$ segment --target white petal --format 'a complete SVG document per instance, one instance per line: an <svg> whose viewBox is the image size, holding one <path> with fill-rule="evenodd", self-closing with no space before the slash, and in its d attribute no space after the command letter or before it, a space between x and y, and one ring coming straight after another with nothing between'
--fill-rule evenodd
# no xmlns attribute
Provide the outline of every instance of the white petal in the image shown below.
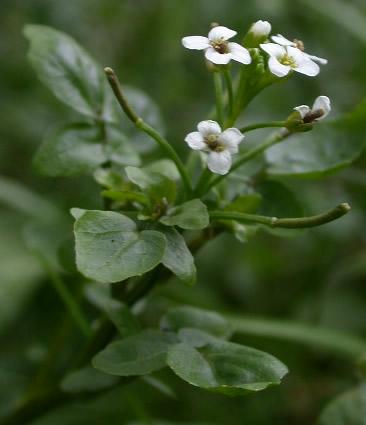
<svg viewBox="0 0 366 425"><path fill-rule="evenodd" d="M331 110L331 106L330 99L326 96L319 96L315 101L312 109L312 113L313 112L320 110L323 110L324 114L319 118L317 119L319 120L323 119L329 114Z"/></svg>
<svg viewBox="0 0 366 425"><path fill-rule="evenodd" d="M310 76L315 76L319 74L320 70L319 65L312 61L307 54L296 48L292 47L287 47L288 55L293 58L297 65L293 68L298 72Z"/></svg>
<svg viewBox="0 0 366 425"><path fill-rule="evenodd" d="M182 38L182 42L183 46L189 49L201 50L205 49L209 47L209 41L207 37L197 36L190 36Z"/></svg>
<svg viewBox="0 0 366 425"><path fill-rule="evenodd" d="M216 26L209 31L208 37L210 41L221 40L227 40L233 37L237 34L237 32L223 26Z"/></svg>
<svg viewBox="0 0 366 425"><path fill-rule="evenodd" d="M215 121L211 120L207 120L200 122L197 126L198 130L204 138L205 137L211 135L220 135L221 133L221 128L219 124Z"/></svg>
<svg viewBox="0 0 366 425"><path fill-rule="evenodd" d="M199 132L191 132L186 136L185 140L191 149L195 150L202 150L206 148L207 146L201 133Z"/></svg>
<svg viewBox="0 0 366 425"><path fill-rule="evenodd" d="M267 43L263 44L260 44L260 47L267 53L271 56L280 57L286 54L286 50L284 47L274 43Z"/></svg>
<svg viewBox="0 0 366 425"><path fill-rule="evenodd" d="M318 64L324 65L328 64L328 60L323 58L318 57L313 55L308 55L309 58L315 62L320 63Z"/></svg>
<svg viewBox="0 0 366 425"><path fill-rule="evenodd" d="M223 175L227 174L231 167L232 162L231 157L231 155L229 151L226 150L221 152L216 152L212 151L210 152L207 158L207 165L210 170L214 173L220 174Z"/></svg>
<svg viewBox="0 0 366 425"><path fill-rule="evenodd" d="M259 37L264 37L269 35L271 31L271 24L267 21L259 20L252 25L250 29L250 32L254 34L254 36Z"/></svg>
<svg viewBox="0 0 366 425"><path fill-rule="evenodd" d="M295 46L297 45L293 42L287 39L283 36L280 34L278 34L271 37L271 39L276 43L283 46Z"/></svg>
<svg viewBox="0 0 366 425"><path fill-rule="evenodd" d="M301 105L294 108L294 110L298 111L300 114L301 118L304 118L307 114L311 112L311 110L309 106L305 105Z"/></svg>
<svg viewBox="0 0 366 425"><path fill-rule="evenodd" d="M292 68L290 66L284 65L279 62L276 57L270 57L268 63L269 68L272 73L278 77L284 77L288 75Z"/></svg>
<svg viewBox="0 0 366 425"><path fill-rule="evenodd" d="M320 70L320 69L319 65L314 62L310 59L304 59L304 60L297 64L297 67L293 69L298 72L308 76L315 76L319 74Z"/></svg>
<svg viewBox="0 0 366 425"><path fill-rule="evenodd" d="M243 64L250 64L252 60L249 51L238 43L230 42L228 44L228 51L230 52L231 56L232 59L237 61Z"/></svg>
<svg viewBox="0 0 366 425"><path fill-rule="evenodd" d="M213 47L210 47L206 50L205 55L206 59L210 61L215 64L228 64L230 61L232 57L230 53L227 53L223 54L216 51Z"/></svg>
<svg viewBox="0 0 366 425"><path fill-rule="evenodd" d="M231 154L238 153L238 146L244 138L244 136L238 129L234 128L227 128L219 137L219 142L221 142L227 149Z"/></svg>

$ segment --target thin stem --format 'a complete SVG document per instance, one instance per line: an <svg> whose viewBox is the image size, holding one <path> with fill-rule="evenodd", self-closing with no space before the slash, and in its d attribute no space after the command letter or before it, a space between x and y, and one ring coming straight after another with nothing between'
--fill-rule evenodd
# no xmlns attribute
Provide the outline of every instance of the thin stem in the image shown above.
<svg viewBox="0 0 366 425"><path fill-rule="evenodd" d="M224 123L224 104L223 99L224 101L223 87L222 80L222 76L220 72L214 72L213 74L216 98L216 106L217 120L222 127Z"/></svg>
<svg viewBox="0 0 366 425"><path fill-rule="evenodd" d="M270 227L285 228L309 228L319 226L328 223L337 219L348 213L351 209L350 205L346 203L342 203L334 208L321 214L307 217L295 218L282 218L263 216L236 212L222 211L210 211L210 215L211 219L222 220L234 220L247 223L252 223L253 222L262 224Z"/></svg>
<svg viewBox="0 0 366 425"><path fill-rule="evenodd" d="M78 303L74 298L71 292L70 292L58 273L55 272L48 262L42 255L38 255L39 260L41 263L44 269L48 274L51 282L56 291L63 302L70 315L84 336L88 337L92 334L91 328L87 319L84 315Z"/></svg>
<svg viewBox="0 0 366 425"><path fill-rule="evenodd" d="M302 343L310 346L316 349L320 348L349 357L356 360L366 353L366 341L359 337L331 329L321 328L315 325L304 324L291 321L258 318L229 315L228 318L232 325L235 333L280 339Z"/></svg>
<svg viewBox="0 0 366 425"><path fill-rule="evenodd" d="M198 181L195 189L194 194L199 197L199 195L202 191L203 189L206 185L209 180L212 176L212 172L206 167L202 172Z"/></svg>
<svg viewBox="0 0 366 425"><path fill-rule="evenodd" d="M232 79L230 71L228 67L225 67L224 71L223 73L226 85L228 96L228 111L229 117L231 117L233 113L234 103L234 95L233 90Z"/></svg>
<svg viewBox="0 0 366 425"><path fill-rule="evenodd" d="M271 136L264 142L258 146L240 155L238 159L234 162L227 175L217 175L204 186L199 193L200 196L204 195L210 189L218 184L224 179L231 173L240 167L245 163L262 153L269 148L274 145L282 141L288 137L291 133L286 129Z"/></svg>
<svg viewBox="0 0 366 425"><path fill-rule="evenodd" d="M159 145L176 165L179 172L182 178L183 183L188 193L191 194L192 190L191 182L185 167L183 163L174 149L169 143L169 142L160 135L157 130L145 123L135 112L129 104L123 93L119 80L114 71L110 68L105 68L105 72L111 87L120 106L127 116L135 125L138 128L147 134L159 144Z"/></svg>
<svg viewBox="0 0 366 425"><path fill-rule="evenodd" d="M257 129L266 128L282 127L286 127L286 122L284 121L273 121L271 122L266 122L254 124L242 128L239 130L243 133L249 132Z"/></svg>

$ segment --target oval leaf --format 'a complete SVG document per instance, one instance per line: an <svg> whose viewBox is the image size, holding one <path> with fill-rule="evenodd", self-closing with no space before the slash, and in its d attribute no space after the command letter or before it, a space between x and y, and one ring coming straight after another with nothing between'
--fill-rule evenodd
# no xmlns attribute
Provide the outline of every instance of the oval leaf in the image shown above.
<svg viewBox="0 0 366 425"><path fill-rule="evenodd" d="M174 334L162 332L155 330L147 330L138 334L110 344L102 351L95 356L92 362L95 368L105 373L120 376L131 376L144 375L160 369L166 366L166 360L168 349L178 341Z"/></svg>
<svg viewBox="0 0 366 425"><path fill-rule="evenodd" d="M138 232L135 223L131 219L116 212L91 210L81 213L77 209L79 213L75 223L74 229L76 244L76 259L78 270L87 277L106 283L122 281L132 276L141 275L154 268L162 259L165 251L166 243L165 236L156 231L149 230Z"/></svg>
<svg viewBox="0 0 366 425"><path fill-rule="evenodd" d="M69 36L61 32L46 26L38 25L27 25L24 30L24 34L30 41L29 59L39 78L54 94L58 99L82 114L97 119L103 118L108 121L116 121L116 105L109 87L101 69L91 56L77 43Z"/></svg>
<svg viewBox="0 0 366 425"><path fill-rule="evenodd" d="M286 366L270 354L248 347L233 343L216 340L199 349L183 343L173 346L169 351L167 362L171 369L182 379L195 386L214 391L232 395L262 390L271 385L279 384L284 375L288 372Z"/></svg>

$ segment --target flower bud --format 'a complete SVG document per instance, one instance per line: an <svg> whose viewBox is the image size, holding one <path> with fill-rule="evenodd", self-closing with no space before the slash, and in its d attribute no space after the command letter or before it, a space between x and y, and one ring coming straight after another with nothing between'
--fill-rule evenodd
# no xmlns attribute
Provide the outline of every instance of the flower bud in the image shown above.
<svg viewBox="0 0 366 425"><path fill-rule="evenodd" d="M258 47L262 43L266 41L271 31L271 24L267 21L259 20L252 25L244 39L244 43L243 44L247 47Z"/></svg>
<svg viewBox="0 0 366 425"><path fill-rule="evenodd" d="M268 37L271 31L271 24L267 21L265 21L259 20L252 25L249 31L256 37Z"/></svg>

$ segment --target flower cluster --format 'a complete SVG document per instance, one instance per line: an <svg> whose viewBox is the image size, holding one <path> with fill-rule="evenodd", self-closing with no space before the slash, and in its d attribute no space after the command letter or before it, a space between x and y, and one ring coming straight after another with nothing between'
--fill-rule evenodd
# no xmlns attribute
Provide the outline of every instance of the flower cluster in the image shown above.
<svg viewBox="0 0 366 425"><path fill-rule="evenodd" d="M204 51L206 60L218 66L215 71L225 70L228 72L227 66L232 59L244 65L250 65L260 55L262 60L267 58L268 71L264 71L268 75L272 74L279 78L287 76L294 71L309 76L315 76L319 74L320 70L319 64L323 65L327 64L327 60L305 52L304 43L299 40L290 41L281 34L270 36L272 28L268 21L259 20L252 25L244 39L244 46L239 43L228 41L238 33L224 26L216 25L209 32L207 37L201 36L189 36L182 39L183 46L189 49L200 50ZM186 136L185 140L192 149L202 151L207 154L207 166L212 172L224 175L229 172L232 162L232 154L238 153L238 147L244 136L237 128L228 128L223 131L218 123L214 121L203 121L198 124L198 131L190 133ZM331 110L329 97L321 96L316 99L312 109L304 104L294 108L297 114L291 115L288 121L288 131L305 131L310 128L309 124L325 118ZM251 67L249 73L256 73L255 67ZM236 116L227 122L235 122Z"/></svg>

